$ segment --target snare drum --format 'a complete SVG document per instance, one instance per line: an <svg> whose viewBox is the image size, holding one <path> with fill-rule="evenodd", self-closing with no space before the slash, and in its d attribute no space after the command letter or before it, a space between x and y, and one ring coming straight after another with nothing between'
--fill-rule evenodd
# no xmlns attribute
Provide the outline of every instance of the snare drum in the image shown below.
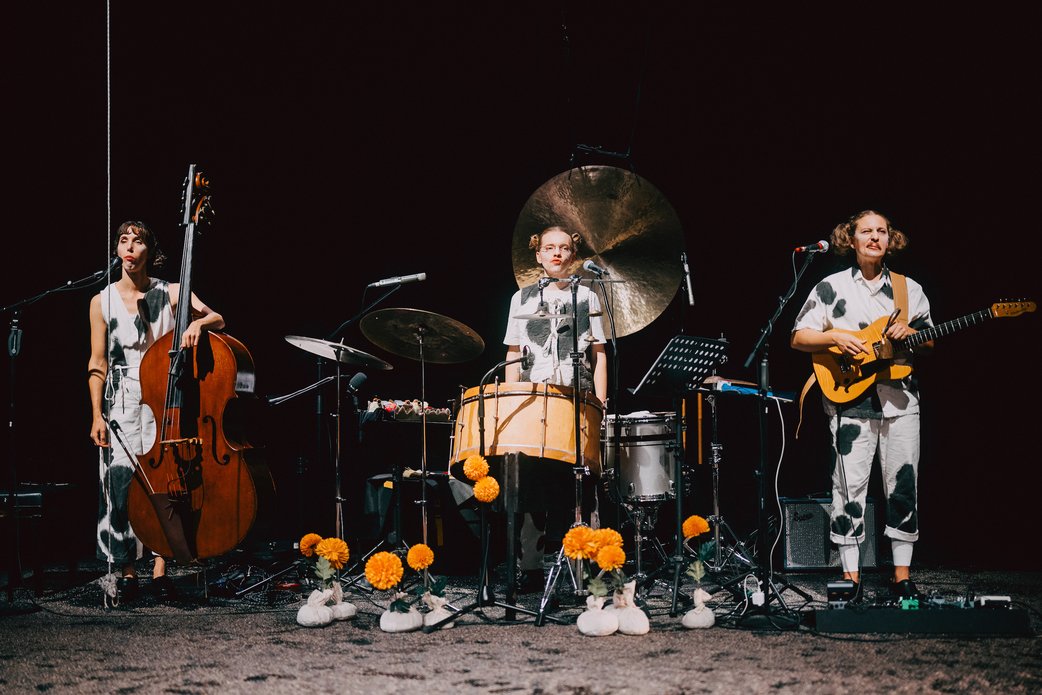
<svg viewBox="0 0 1042 695"><path fill-rule="evenodd" d="M675 413L651 413L653 414L625 415L619 417L620 426L618 430L619 448L618 465L615 457L616 417L609 415L606 422L606 432L603 436L606 446L606 468L612 471L619 493L626 502L651 502L675 499L672 453L676 445Z"/></svg>
<svg viewBox="0 0 1042 695"><path fill-rule="evenodd" d="M575 464L575 424L572 388L564 386L526 382L505 382L486 385L484 391L484 432L485 454L491 456L520 452L533 457L543 457ZM479 400L478 387L465 391L454 428L452 461L459 462L480 452L480 439L478 409ZM600 437L603 407L591 392L583 392L580 398L580 449L583 460L594 475L600 476Z"/></svg>

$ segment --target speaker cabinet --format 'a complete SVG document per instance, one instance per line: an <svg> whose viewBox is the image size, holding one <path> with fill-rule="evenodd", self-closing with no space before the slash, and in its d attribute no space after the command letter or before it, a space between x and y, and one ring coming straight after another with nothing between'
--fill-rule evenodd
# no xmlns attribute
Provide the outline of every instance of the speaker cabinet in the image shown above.
<svg viewBox="0 0 1042 695"><path fill-rule="evenodd" d="M830 540L830 518L832 506L830 498L781 498L785 522L783 542L783 569L788 570L824 570L841 567L838 549ZM865 525L865 539L861 544L862 568L877 568L876 536L876 506L870 498L866 504Z"/></svg>

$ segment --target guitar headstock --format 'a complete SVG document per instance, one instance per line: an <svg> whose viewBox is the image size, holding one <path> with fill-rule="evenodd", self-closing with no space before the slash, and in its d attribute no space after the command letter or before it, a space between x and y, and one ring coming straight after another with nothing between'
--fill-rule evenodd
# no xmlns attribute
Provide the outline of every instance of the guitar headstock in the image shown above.
<svg viewBox="0 0 1042 695"><path fill-rule="evenodd" d="M1019 301L1008 301L996 303L991 305L991 313L994 318L1019 316L1024 313L1030 313L1036 311L1036 303L1033 301L1017 300Z"/></svg>

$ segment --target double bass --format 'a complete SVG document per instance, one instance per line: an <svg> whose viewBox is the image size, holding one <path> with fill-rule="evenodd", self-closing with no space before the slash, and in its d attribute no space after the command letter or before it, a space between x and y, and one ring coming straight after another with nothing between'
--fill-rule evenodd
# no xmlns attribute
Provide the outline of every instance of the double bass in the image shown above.
<svg viewBox="0 0 1042 695"><path fill-rule="evenodd" d="M180 348L181 336L192 320L191 283L194 243L198 228L212 212L208 179L192 164L189 168L183 199L184 244L174 328L148 348L140 364L142 406L151 409L156 421L156 437L150 448L140 455L128 493L129 519L134 532L144 545L161 556L187 562L220 556L240 545L258 518L259 511L273 502L274 484L260 449L250 441L249 421L259 402L255 395L255 365L249 352L240 341L227 334L205 330L195 348Z"/></svg>

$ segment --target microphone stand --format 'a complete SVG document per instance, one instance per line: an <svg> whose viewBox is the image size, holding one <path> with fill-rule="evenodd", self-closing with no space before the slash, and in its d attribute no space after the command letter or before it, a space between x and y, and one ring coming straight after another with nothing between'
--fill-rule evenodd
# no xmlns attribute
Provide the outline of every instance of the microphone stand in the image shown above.
<svg viewBox="0 0 1042 695"><path fill-rule="evenodd" d="M766 512L767 451L768 447L767 423L769 384L768 340L775 323L794 294L801 278L815 256L808 252L787 293L779 299L778 307L763 328L757 341L743 366L747 371L759 357L757 368L758 400L758 423L760 452L757 469L755 474L757 481L758 523L756 542L756 553L758 560L753 571L765 596L760 611L769 614L771 601L776 600L787 610L774 579L773 571L765 570L764 563L770 565L768 537L768 522ZM810 596L790 585L783 580L779 581L795 591L811 601Z"/></svg>
<svg viewBox="0 0 1042 695"><path fill-rule="evenodd" d="M336 538L344 539L342 505L344 501L341 489L341 434L343 425L341 409L340 388L342 373L341 363L338 358L334 376L324 376L324 362L326 358L320 357L316 359L317 379L313 387L324 384L331 380L335 380L337 384L337 396L333 415L336 425L333 448L333 460L335 483L335 516L334 525ZM340 333L374 307L400 288L401 284L396 284L367 305L353 316L343 322L325 338L332 343ZM327 445L323 436L326 422L322 391L316 393L316 432L315 449L317 458ZM284 400L303 393L309 389L287 396ZM369 287L363 294L363 304L365 295Z"/></svg>
<svg viewBox="0 0 1042 695"><path fill-rule="evenodd" d="M9 575L7 588L8 602L12 602L14 589L23 583L22 572L19 498L18 493L19 479L17 468L16 424L17 362L21 354L24 330L20 326L20 317L23 309L54 293L76 290L87 288L111 275L120 265L119 259L114 259L107 268L80 279L71 281L19 301L0 309L0 313L11 313L7 350L10 360L8 430L8 470L7 491L1 506L7 510L13 520L13 567ZM40 610L37 606L32 610Z"/></svg>
<svg viewBox="0 0 1042 695"><path fill-rule="evenodd" d="M570 284L572 308L571 315L572 350L570 354L572 365L572 389L574 440L574 459L573 470L575 478L575 513L573 527L582 525L582 485L583 475L589 474L581 453L580 410L581 403L580 362L582 355L579 351L578 340L578 328L577 303L578 286L582 279L579 275L572 275L567 280ZM542 626L546 618L546 611L561 574L562 567L565 563L564 547L558 553L557 561L551 569L537 615L536 626ZM574 595L580 597L587 593L582 583L582 560L576 560L569 567L573 582Z"/></svg>

